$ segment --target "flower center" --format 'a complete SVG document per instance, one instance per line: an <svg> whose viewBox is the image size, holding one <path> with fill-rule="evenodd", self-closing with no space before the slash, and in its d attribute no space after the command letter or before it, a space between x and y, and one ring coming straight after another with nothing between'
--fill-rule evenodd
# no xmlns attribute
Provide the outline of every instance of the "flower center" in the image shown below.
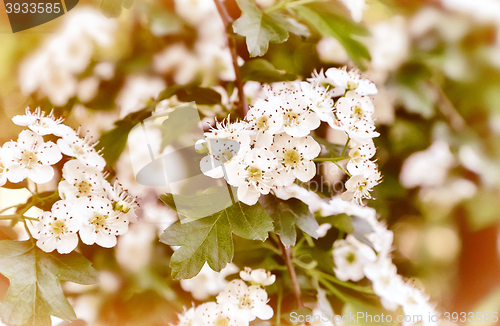
<svg viewBox="0 0 500 326"><path fill-rule="evenodd" d="M78 183L75 183L75 187L78 188L78 192L77 197L87 196L91 194L92 190L92 185L89 183L85 181L82 181Z"/></svg>
<svg viewBox="0 0 500 326"><path fill-rule="evenodd" d="M268 117L266 116L262 116L257 119L257 123L256 125L258 129L263 130L268 130L269 127L267 121L268 123Z"/></svg>
<svg viewBox="0 0 500 326"><path fill-rule="evenodd" d="M229 326L229 322L227 318L220 316L222 317L219 317L215 320L214 325L215 326Z"/></svg>
<svg viewBox="0 0 500 326"><path fill-rule="evenodd" d="M257 182L261 180L262 176L262 172L259 168L255 167L248 167L247 170L247 180L251 182Z"/></svg>
<svg viewBox="0 0 500 326"><path fill-rule="evenodd" d="M76 142L72 144L72 148L76 156L77 155L84 155L86 152L84 148L84 146L80 145L81 144Z"/></svg>
<svg viewBox="0 0 500 326"><path fill-rule="evenodd" d="M346 255L346 257L345 258L348 263L351 264L356 260L356 257L354 253L350 252Z"/></svg>
<svg viewBox="0 0 500 326"><path fill-rule="evenodd" d="M20 163L25 167L29 169L33 168L38 162L38 159L36 154L32 152L28 151L24 151L21 155Z"/></svg>
<svg viewBox="0 0 500 326"><path fill-rule="evenodd" d="M250 309L252 306L252 301L249 296L250 295L246 294L242 296L239 301L239 307L242 308Z"/></svg>
<svg viewBox="0 0 500 326"><path fill-rule="evenodd" d="M65 224L65 221L61 220L56 220L52 225L52 232L55 236L59 236L67 231L67 228Z"/></svg>
<svg viewBox="0 0 500 326"><path fill-rule="evenodd" d="M297 124L297 122L299 119L299 115L296 113L291 110L293 109L289 109L288 113L287 111L284 117L284 125L287 126L291 126L295 124Z"/></svg>
<svg viewBox="0 0 500 326"><path fill-rule="evenodd" d="M292 149L284 151L284 160L283 164L286 166L290 166L293 169L301 160L301 156L299 152L294 148L295 149Z"/></svg>
<svg viewBox="0 0 500 326"><path fill-rule="evenodd" d="M350 80L347 83L347 87L349 91L350 91L354 90L358 88L358 83L354 82L356 81Z"/></svg>
<svg viewBox="0 0 500 326"><path fill-rule="evenodd" d="M104 215L96 213L93 218L90 222L94 227L96 233L106 227L106 219L110 216L108 215Z"/></svg>
<svg viewBox="0 0 500 326"><path fill-rule="evenodd" d="M357 119L357 120L361 120L363 118L364 114L364 112L362 108L358 106L354 108L353 113L353 117Z"/></svg>
<svg viewBox="0 0 500 326"><path fill-rule="evenodd" d="M216 159L222 163L224 163L223 164L231 161L234 156L234 154L232 150L226 149L224 152L218 155L217 155Z"/></svg>
<svg viewBox="0 0 500 326"><path fill-rule="evenodd" d="M129 203L126 202L122 200L117 201L113 202L113 210L118 211L125 213L127 213L130 211L130 207Z"/></svg>
<svg viewBox="0 0 500 326"><path fill-rule="evenodd" d="M360 182L358 185L358 191L363 192L367 186L367 182L365 180L364 182Z"/></svg>

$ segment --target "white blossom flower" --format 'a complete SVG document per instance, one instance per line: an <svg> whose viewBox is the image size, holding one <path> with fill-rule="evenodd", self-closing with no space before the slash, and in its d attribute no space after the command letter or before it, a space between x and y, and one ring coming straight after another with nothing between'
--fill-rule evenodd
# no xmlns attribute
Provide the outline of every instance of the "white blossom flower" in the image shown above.
<svg viewBox="0 0 500 326"><path fill-rule="evenodd" d="M296 178L303 182L306 182L313 178L316 173L316 166L312 160L318 156L321 150L321 148L317 142L310 136L302 137L294 137L284 133L275 135L273 144L271 148L272 153L276 156L278 163L281 167L277 172L278 175L276 179L277 184L281 186L288 186L292 184Z"/></svg>
<svg viewBox="0 0 500 326"><path fill-rule="evenodd" d="M354 91L360 95L372 95L377 94L377 89L374 83L366 79L362 79L360 75L357 71L352 70L348 72L345 67L343 68L331 68L326 71L325 74L328 79L329 83L335 87L334 89L336 93L341 92L341 94L347 91Z"/></svg>
<svg viewBox="0 0 500 326"><path fill-rule="evenodd" d="M218 326L222 325L227 326L248 326L250 322L243 317L239 312L239 310L236 305L230 304L220 304L213 302L208 302L201 305L196 308L196 313L195 317L192 322L192 326Z"/></svg>
<svg viewBox="0 0 500 326"><path fill-rule="evenodd" d="M128 191L123 188L122 184L117 181L116 179L112 187L109 182L105 181L104 185L108 199L110 199L112 203L113 210L123 214L129 222L136 222L137 220L136 210L139 208L139 204L137 202L137 198L130 195Z"/></svg>
<svg viewBox="0 0 500 326"><path fill-rule="evenodd" d="M224 171L223 166L242 158L249 149L250 151L251 133L248 123L242 122L230 123L228 118L220 122L216 122L216 127L204 134L207 140L206 145L210 154L203 158L200 163L201 170L206 175L213 178L220 178L224 176Z"/></svg>
<svg viewBox="0 0 500 326"><path fill-rule="evenodd" d="M249 126L255 133L253 143L258 147L269 147L271 144L273 139L273 135L277 133L283 126L283 116L281 108L282 103L279 97L270 97L266 99L259 99L255 102L254 106L249 109L247 114L247 118L249 122Z"/></svg>
<svg viewBox="0 0 500 326"><path fill-rule="evenodd" d="M430 315L434 315L435 311L429 302L429 297L423 293L418 289L407 284L404 288L406 290L404 302L402 306L405 315L414 316L422 316L422 324L425 326L432 326L437 325L437 322L433 321L426 317ZM413 322L407 322L402 325L413 325Z"/></svg>
<svg viewBox="0 0 500 326"><path fill-rule="evenodd" d="M209 296L218 294L227 285L226 276L238 272L238 267L231 263L219 272L213 271L206 263L196 277L189 279L180 280L180 284L183 290L190 292L195 299L202 301L208 299Z"/></svg>
<svg viewBox="0 0 500 326"><path fill-rule="evenodd" d="M268 300L267 292L259 286L254 285L250 286L246 285L244 281L238 279L230 282L222 292L217 297L217 303L222 304L228 304L236 306L238 308L238 312L245 320L250 321L254 320L257 317L262 320L267 320L271 318L274 313L272 308L267 304Z"/></svg>
<svg viewBox="0 0 500 326"><path fill-rule="evenodd" d="M31 179L34 183L45 183L51 180L54 175L54 171L51 166L59 161L62 157L61 152L57 145L52 142L44 142L43 138L29 130L24 130L19 134L17 142L11 141L4 145L4 150L11 151L12 162L9 169L8 176L9 181L17 183L27 178Z"/></svg>
<svg viewBox="0 0 500 326"><path fill-rule="evenodd" d="M106 163L103 157L96 151L94 147L96 144L91 144L92 137L88 136L84 138L78 136L79 132L72 131L67 134L62 136L62 138L57 141L57 143L62 153L69 156L74 157L82 163L82 164L98 168L101 172L104 168Z"/></svg>
<svg viewBox="0 0 500 326"><path fill-rule="evenodd" d="M316 232L317 232L318 238L322 238L322 237L326 236L327 232L332 228L332 225L329 223L324 223L320 225L319 226Z"/></svg>
<svg viewBox="0 0 500 326"><path fill-rule="evenodd" d="M455 163L455 159L453 155L450 151L449 146L444 140L436 140L430 147L425 150L411 154L405 161L401 170L400 179L403 186L407 188L412 188L418 186L425 188L438 186L443 184L448 174L449 169L452 168Z"/></svg>
<svg viewBox="0 0 500 326"><path fill-rule="evenodd" d="M38 237L37 244L38 247L47 252L52 252L55 248L59 253L64 254L69 253L75 249L78 244L78 238L77 233L81 225L81 221L77 217L75 209L74 211L73 203L65 200L60 200L53 205L50 212L43 212L43 215L39 218L38 231L34 236Z"/></svg>
<svg viewBox="0 0 500 326"><path fill-rule="evenodd" d="M278 165L277 159L270 150L259 148L254 148L248 152L241 161L235 162L234 166L228 167L228 183L233 186L238 187L237 194L239 200L248 205L254 205L258 200L261 194L268 194L272 186L273 187L276 180L276 169Z"/></svg>
<svg viewBox="0 0 500 326"><path fill-rule="evenodd" d="M58 186L58 190L62 199L75 200L76 198L92 196L102 196L106 194L105 184L108 182L103 177L102 173L96 168L83 165L79 160L69 160L63 167L62 172L64 180L61 181Z"/></svg>
<svg viewBox="0 0 500 326"><path fill-rule="evenodd" d="M397 274L396 266L391 262L389 258L380 258L375 262L368 264L364 267L364 273L367 278L372 281L374 293L381 298L382 305L387 309L393 311L399 306L403 304L405 291L404 287L406 286L401 276Z"/></svg>
<svg viewBox="0 0 500 326"><path fill-rule="evenodd" d="M369 263L376 261L376 254L370 247L356 239L353 235L348 235L345 240L339 240L334 243L334 248L332 253L335 265L334 270L336 277L343 281L349 281L347 280L357 281L361 280L364 276L363 268Z"/></svg>
<svg viewBox="0 0 500 326"><path fill-rule="evenodd" d="M358 174L362 171L371 167L371 164L375 164L369 160L375 155L376 149L372 139L368 139L364 142L355 144L350 150L349 153L350 160L347 164L347 170L352 174Z"/></svg>
<svg viewBox="0 0 500 326"><path fill-rule="evenodd" d="M379 133L375 131L375 127L372 115L374 111L374 105L368 97L359 95L353 92L348 92L344 97L340 98L336 104L336 113L338 120L338 125L334 126L335 129L339 129L344 131L348 134L350 138L357 140L363 140L379 136Z"/></svg>
<svg viewBox="0 0 500 326"><path fill-rule="evenodd" d="M336 119L334 113L334 101L331 97L334 95L330 89L326 88L321 85L313 85L307 82L300 82L301 89L309 103L309 108L317 114L320 120L326 122L333 127Z"/></svg>
<svg viewBox="0 0 500 326"><path fill-rule="evenodd" d="M282 97L283 105L282 109L283 111L283 130L291 136L300 137L308 135L310 131L318 128L321 122L317 114L309 109L305 97L301 92L289 89L285 89L282 93L283 99Z"/></svg>
<svg viewBox="0 0 500 326"><path fill-rule="evenodd" d="M37 134L42 136L46 135L53 134L57 136L61 136L71 131L71 128L63 124L61 124L64 118L55 118L52 110L48 116L38 107L32 113L29 106L25 108L25 115L17 115L12 118L13 123L20 126L26 126L30 129Z"/></svg>
<svg viewBox="0 0 500 326"><path fill-rule="evenodd" d="M276 276L271 274L272 273L263 269L257 269L253 270L249 267L245 267L244 271L240 271L240 277L245 281L255 283L264 286L268 286L274 283L276 279Z"/></svg>
<svg viewBox="0 0 500 326"><path fill-rule="evenodd" d="M371 167L364 170L362 174L354 175L345 183L346 191L340 196L344 200L351 200L355 201L359 205L363 205L362 198L371 199L372 197L370 193L373 189L373 187L380 183L381 179L380 173L375 166L371 166Z"/></svg>
<svg viewBox="0 0 500 326"><path fill-rule="evenodd" d="M116 236L123 234L127 231L129 222L124 215L117 211L113 210L113 206L111 201L103 196L104 197L99 197L84 198L80 198L75 205L75 209L78 209L79 214L82 221L82 225L79 232L81 240L87 245L91 245L95 243L103 247L109 248L115 246L117 241Z"/></svg>
<svg viewBox="0 0 500 326"><path fill-rule="evenodd" d="M12 155L10 150L2 147L0 147L0 187L4 185L7 182L8 178L8 174L10 165L12 162Z"/></svg>
<svg viewBox="0 0 500 326"><path fill-rule="evenodd" d="M196 316L196 307L192 307L188 309L184 308L184 312L182 314L178 314L178 316L179 322L175 325L178 326L193 326Z"/></svg>

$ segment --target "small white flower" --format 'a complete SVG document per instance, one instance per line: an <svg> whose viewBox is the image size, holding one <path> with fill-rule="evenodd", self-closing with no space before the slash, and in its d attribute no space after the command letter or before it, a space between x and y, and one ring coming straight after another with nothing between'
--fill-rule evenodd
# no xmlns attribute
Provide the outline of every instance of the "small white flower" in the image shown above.
<svg viewBox="0 0 500 326"><path fill-rule="evenodd" d="M312 160L318 156L321 150L321 148L317 142L310 136L302 137L293 137L284 133L275 135L273 144L271 148L272 153L276 156L280 168L277 172L278 175L276 181L279 186L289 186L294 182L296 178L303 182L306 182L312 179L316 173L316 166Z"/></svg>
<svg viewBox="0 0 500 326"><path fill-rule="evenodd" d="M12 118L13 123L20 126L26 126L30 129L37 134L42 136L46 135L53 134L57 136L62 136L67 133L71 131L71 128L63 124L61 124L64 118L55 118L52 111L46 116L44 112L38 106L32 114L29 105L25 109L25 115L17 115Z"/></svg>
<svg viewBox="0 0 500 326"><path fill-rule="evenodd" d="M240 271L240 276L244 281L251 282L264 286L268 286L274 283L276 278L276 276L271 274L272 273L263 269L259 269L253 270L249 267L245 267L244 271Z"/></svg>
<svg viewBox="0 0 500 326"><path fill-rule="evenodd" d="M282 102L279 97L270 97L266 99L258 99L252 108L250 108L247 114L247 118L249 122L250 129L255 132L253 143L258 147L269 147L272 142L273 136L275 134L283 127L283 117L281 108Z"/></svg>
<svg viewBox="0 0 500 326"><path fill-rule="evenodd" d="M227 285L226 276L238 272L238 267L230 262L224 269L219 272L213 271L206 263L203 267L198 275L190 279L185 279L180 281L180 284L183 290L190 292L195 299L202 301L208 299L212 295L217 295Z"/></svg>
<svg viewBox="0 0 500 326"><path fill-rule="evenodd" d="M258 200L261 194L268 194L272 186L273 187L276 180L276 169L278 165L276 158L270 150L259 148L254 148L248 152L242 160L234 163L234 165L228 166L227 172L228 174L228 183L233 186L238 187L237 194L239 200L248 205L254 205Z"/></svg>
<svg viewBox="0 0 500 326"><path fill-rule="evenodd" d="M229 304L220 304L213 302L208 302L201 305L196 308L196 313L195 317L192 322L192 326L249 326L249 321L243 318L245 316L240 315L238 309L235 305Z"/></svg>
<svg viewBox="0 0 500 326"><path fill-rule="evenodd" d="M372 281L374 292L381 298L381 302L385 308L394 311L399 305L403 304L406 290L404 288L406 285L401 276L397 274L396 266L387 258L379 258L377 261L369 264L364 267L364 273L368 279Z"/></svg>
<svg viewBox="0 0 500 326"><path fill-rule="evenodd" d="M94 148L95 144L90 144L91 137L82 138L78 136L79 132L76 132L72 129L71 132L67 134L62 136L63 137L56 142L60 148L62 153L69 156L74 157L79 160L82 164L98 168L101 172L103 170L106 164L104 159Z"/></svg>
<svg viewBox="0 0 500 326"><path fill-rule="evenodd" d="M178 326L193 326L196 316L196 307L192 307L188 309L184 308L184 312L182 314L178 314L178 316L179 322L175 325Z"/></svg>
<svg viewBox="0 0 500 326"><path fill-rule="evenodd" d="M429 320L428 316L436 314L434 308L430 305L429 301L429 297L423 293L418 289L406 284L405 299L402 306L405 315L414 316L422 316L422 324L425 326L437 325L437 323ZM415 323L409 322L402 324L405 325L412 325Z"/></svg>
<svg viewBox="0 0 500 326"><path fill-rule="evenodd" d="M345 67L343 68L331 68L326 71L325 74L328 79L328 82L335 87L334 90L336 93L340 95L347 91L354 91L360 95L373 95L378 93L377 89L374 83L366 79L362 79L360 75L357 71L352 70L347 72Z"/></svg>
<svg viewBox="0 0 500 326"><path fill-rule="evenodd" d="M112 204L113 210L124 215L129 222L136 222L137 220L136 210L139 208L139 204L137 202L137 197L134 197L125 189L122 186L116 179L112 187L109 182L105 181L104 185L106 189L106 193L107 197L111 200Z"/></svg>
<svg viewBox="0 0 500 326"><path fill-rule="evenodd" d="M200 163L200 167L203 173L208 176L214 178L220 178L224 176L224 167L231 162L243 157L250 148L251 136L253 132L249 130L249 125L245 122L230 123L228 118L220 122L216 122L216 127L204 134L207 140L206 145L210 154L203 158ZM203 144L199 142L198 147Z"/></svg>
<svg viewBox="0 0 500 326"><path fill-rule="evenodd" d="M349 281L347 280L357 281L361 280L364 276L363 268L369 263L376 261L376 254L370 247L356 239L353 235L348 235L345 240L339 240L334 243L333 256L334 262L335 264L334 271L337 278L343 281Z"/></svg>
<svg viewBox="0 0 500 326"><path fill-rule="evenodd" d="M291 136L300 137L307 136L311 130L314 130L318 128L321 122L317 114L309 109L304 95L297 91L287 89L282 92L283 100L282 98L283 105L282 109L283 115L283 130Z"/></svg>
<svg viewBox="0 0 500 326"><path fill-rule="evenodd" d="M360 174L362 170L369 168L372 162L368 161L376 154L376 149L372 139L368 139L364 142L355 144L350 150L349 153L350 160L347 164L347 170L352 174Z"/></svg>
<svg viewBox="0 0 500 326"><path fill-rule="evenodd" d="M64 179L58 184L58 190L62 199L74 200L81 197L96 196L102 196L106 194L105 184L107 183L102 174L97 168L83 165L79 160L69 160L63 167L62 172Z"/></svg>
<svg viewBox="0 0 500 326"><path fill-rule="evenodd" d="M39 219L37 237L38 237L37 244L38 247L47 252L51 252L55 249L62 254L67 254L74 250L78 244L78 238L77 233L81 224L80 220L76 216L76 211L73 210L73 203L65 200L60 200L53 205L50 212L43 212L43 215Z"/></svg>
<svg viewBox="0 0 500 326"><path fill-rule="evenodd" d="M371 101L368 97L359 95L353 92L348 92L345 97L340 98L335 106L336 110L336 114L338 119L337 124L333 127L344 131L348 134L350 138L361 141L379 136L379 133L375 131L375 127L372 115L374 111L373 103Z"/></svg>
<svg viewBox="0 0 500 326"><path fill-rule="evenodd" d="M336 119L334 113L334 102L332 98L334 94L333 95L332 91L326 88L321 85L313 85L307 82L300 82L301 88L306 98L309 102L309 108L317 114L320 120L326 122L333 127Z"/></svg>
<svg viewBox="0 0 500 326"><path fill-rule="evenodd" d="M267 320L271 318L274 313L272 308L267 304L268 300L267 292L259 286L254 285L250 286L247 286L244 281L238 279L230 282L222 292L217 297L217 302L220 304L228 304L236 306L238 309L238 313L242 316L244 320L252 321L257 317L262 320Z"/></svg>
<svg viewBox="0 0 500 326"><path fill-rule="evenodd" d="M50 165L57 163L62 157L61 153L57 145L50 141L45 143L42 137L29 130L24 130L19 135L17 142L11 141L4 145L4 150L9 150L12 157L12 162L9 169L8 175L9 181L17 183L27 178L31 179L34 183L45 183L51 180L54 175L54 170Z"/></svg>
<svg viewBox="0 0 500 326"><path fill-rule="evenodd" d="M370 193L373 189L373 187L380 183L381 179L380 173L375 166L371 166L364 170L362 174L355 175L350 178L346 183L346 191L340 196L344 200L351 200L355 201L359 205L363 205L362 198L371 199L372 197Z"/></svg>
<svg viewBox="0 0 500 326"><path fill-rule="evenodd" d="M82 221L82 226L79 232L82 242L88 245L91 245L95 243L103 247L110 248L116 245L117 240L116 236L123 234L127 231L129 222L124 215L117 211L113 210L113 206L111 201L104 197L92 197L88 198L80 198L75 205L75 207L78 211Z"/></svg>
<svg viewBox="0 0 500 326"><path fill-rule="evenodd" d="M2 147L0 147L0 187L4 185L7 181L8 177L9 168L12 162L11 152L9 149L5 149Z"/></svg>

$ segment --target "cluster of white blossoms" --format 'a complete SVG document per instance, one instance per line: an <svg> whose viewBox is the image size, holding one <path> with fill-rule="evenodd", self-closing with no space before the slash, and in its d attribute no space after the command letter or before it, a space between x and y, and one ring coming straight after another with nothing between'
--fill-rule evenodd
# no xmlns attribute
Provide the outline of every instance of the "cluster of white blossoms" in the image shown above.
<svg viewBox="0 0 500 326"><path fill-rule="evenodd" d="M435 313L434 306L429 303L429 297L420 290L414 287L412 281L405 281L402 276L398 275L396 266L392 262L391 254L393 239L393 232L387 229L386 225L378 220L376 212L373 208L361 206L343 201L338 196L333 198L329 202L322 205L321 214L326 216L344 213L353 217L359 221L358 232L349 235L344 239L334 242L333 257L335 265L334 272L338 279L345 281L358 281L366 277L372 282L374 292L381 298L381 302L384 308L393 311L401 306L405 315L413 316L417 315L422 317L423 325L436 325L437 322L429 320L428 316Z"/></svg>
<svg viewBox="0 0 500 326"><path fill-rule="evenodd" d="M117 242L116 237L126 232L130 221L135 219L136 201L116 182L112 186L106 179L106 173L103 172L106 162L91 142L91 137L82 138L77 131L62 123L63 118L55 118L52 112L47 115L37 107L33 113L27 106L25 114L16 116L12 119L15 124L28 127L30 129L21 131L17 141L9 141L0 148L0 187L8 181L15 183L28 179L37 184L43 184L53 180L55 174L53 165L64 159L66 160L62 169L62 178L58 184L57 192L61 200L55 202L50 211L44 211L37 222L35 221L33 236L38 239L37 246L48 253L56 249L60 253L68 253L74 250L78 244L78 233L82 242L89 245L96 243L104 247L113 247ZM53 135L59 137L56 143L49 141L45 142L42 136Z"/></svg>
<svg viewBox="0 0 500 326"><path fill-rule="evenodd" d="M224 288L216 297L217 302L210 302L204 303L196 307L192 307L179 316L178 326L215 326L219 325L236 326L244 326L257 319L264 320L269 320L274 314L273 309L267 304L268 300L268 295L264 287L271 285L275 282L276 276L262 269L253 270L247 267L240 274L241 279L235 279L226 284Z"/></svg>
<svg viewBox="0 0 500 326"><path fill-rule="evenodd" d="M315 75L306 82L271 85L265 89L265 98L259 98L248 111L244 120L230 123L229 119L217 124L211 131L205 133L206 140L202 141L208 149L209 154L201 161L201 169L205 175L215 178L225 177L229 184L237 188L238 199L245 204L252 205L256 203L261 195L292 185L296 179L308 183L316 174L316 167L313 160L321 153L321 147L310 134L319 127L322 121L328 123L333 128L345 132L348 137L349 151L349 160L346 171L350 178L346 183L346 191L343 195L344 200L353 200L360 204L364 198L370 199L372 188L380 182L381 176L376 164L371 158L376 154L372 138L378 136L372 116L374 107L369 96L377 93L376 87L372 82L361 78L358 72L344 69L330 68L325 73L321 72Z"/></svg>

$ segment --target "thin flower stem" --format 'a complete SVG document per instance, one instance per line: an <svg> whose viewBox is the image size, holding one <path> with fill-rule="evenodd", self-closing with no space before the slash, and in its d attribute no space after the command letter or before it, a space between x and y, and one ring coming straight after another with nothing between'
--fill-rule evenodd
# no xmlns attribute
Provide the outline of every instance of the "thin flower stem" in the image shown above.
<svg viewBox="0 0 500 326"><path fill-rule="evenodd" d="M330 158L316 158L312 160L315 162L336 162L348 159L351 157L346 157L340 156L342 157Z"/></svg>
<svg viewBox="0 0 500 326"><path fill-rule="evenodd" d="M4 215L0 216L0 220L9 220L18 219L19 217L19 215L17 214L11 214L9 215Z"/></svg>
<svg viewBox="0 0 500 326"><path fill-rule="evenodd" d="M372 288L360 286L349 282L345 282L338 279L332 275L316 270L313 273L320 277L333 283L350 289L361 293L373 295L374 293Z"/></svg>
<svg viewBox="0 0 500 326"><path fill-rule="evenodd" d="M344 173L350 177L352 177L352 175L346 170L342 167L336 162L332 162L336 165L338 165L336 166L344 172Z"/></svg>
<svg viewBox="0 0 500 326"><path fill-rule="evenodd" d="M343 157L345 154L347 148L350 141L350 137L348 137L348 138L342 152L341 156Z"/></svg>
<svg viewBox="0 0 500 326"><path fill-rule="evenodd" d="M291 248L286 248L281 241L278 236L282 256L286 263L291 280L297 304L297 306L299 309L304 307L300 288L294 267L293 266L291 254Z"/></svg>
<svg viewBox="0 0 500 326"><path fill-rule="evenodd" d="M317 280L334 295L344 302L348 302L349 300L347 296L346 296L340 291L332 285L327 281L321 278Z"/></svg>
<svg viewBox="0 0 500 326"><path fill-rule="evenodd" d="M238 99L239 97L237 112L240 117L245 117L247 111L247 107L246 98L243 89L243 82L239 66L237 61L238 58L236 46L236 39L234 33L230 29L233 20L228 13L223 0L214 0L216 6L224 25L227 38L227 45L230 51L232 59L233 66L235 74L235 83L238 90Z"/></svg>
<svg viewBox="0 0 500 326"><path fill-rule="evenodd" d="M276 325L279 326L281 325L281 307L283 296L283 289L281 283L280 284L278 289L277 308L276 321Z"/></svg>

